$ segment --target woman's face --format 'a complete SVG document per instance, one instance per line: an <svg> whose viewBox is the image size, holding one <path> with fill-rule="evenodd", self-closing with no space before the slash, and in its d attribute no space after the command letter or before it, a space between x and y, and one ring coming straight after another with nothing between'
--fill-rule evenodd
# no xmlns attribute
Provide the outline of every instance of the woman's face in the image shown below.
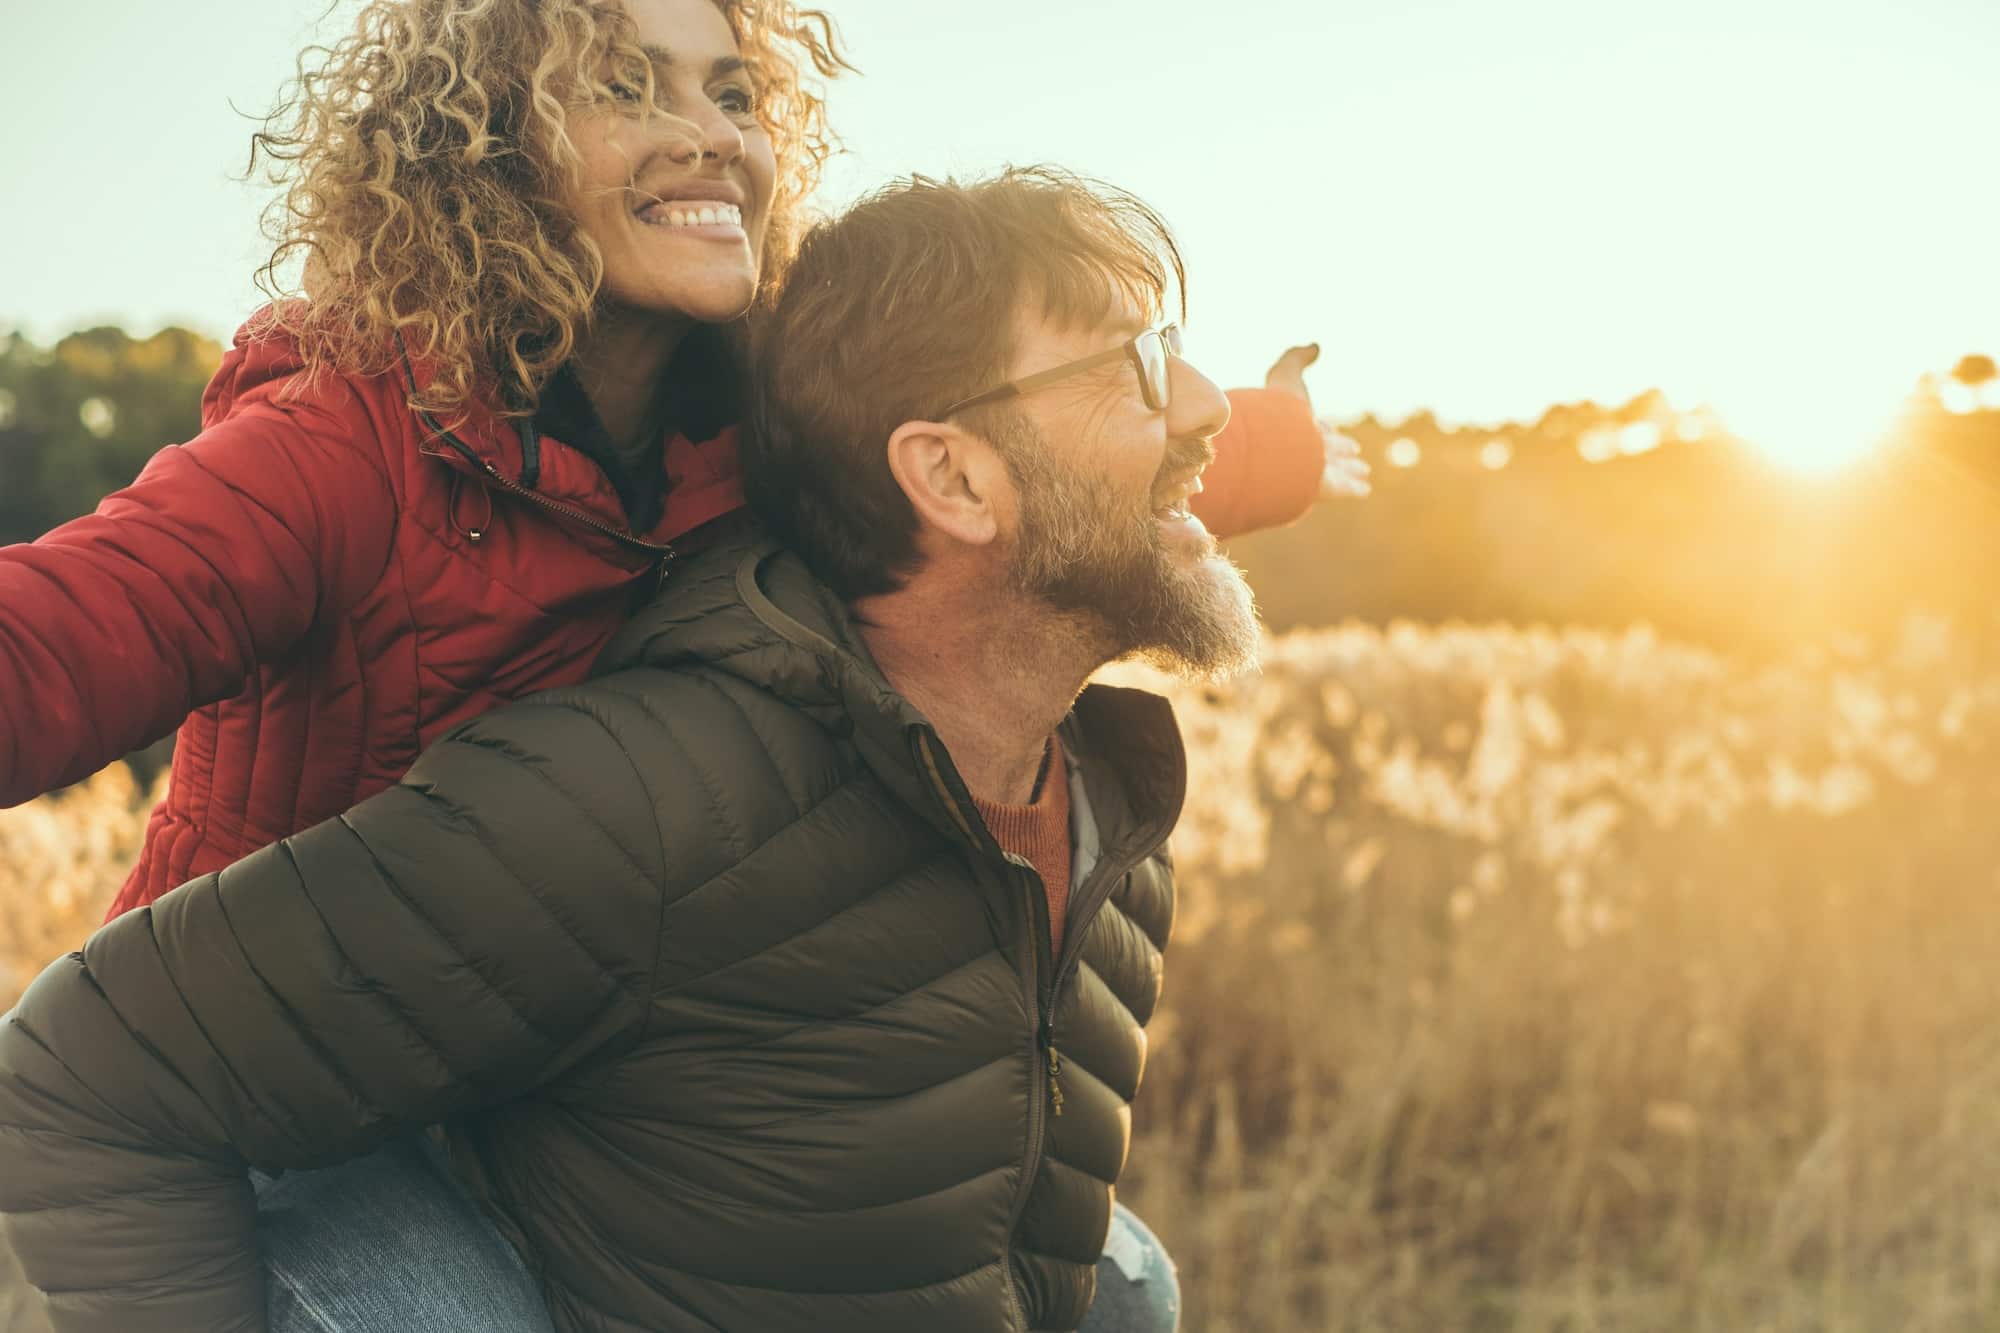
<svg viewBox="0 0 2000 1333"><path fill-rule="evenodd" d="M708 323L731 320L746 311L755 293L777 169L769 136L757 120L757 92L727 22L712 0L624 0L652 63L661 113L642 118L639 88L623 89L623 104L588 104L570 113L569 128L581 156L580 189L572 204L580 227L600 248L604 267L602 303L656 316L684 315Z"/></svg>

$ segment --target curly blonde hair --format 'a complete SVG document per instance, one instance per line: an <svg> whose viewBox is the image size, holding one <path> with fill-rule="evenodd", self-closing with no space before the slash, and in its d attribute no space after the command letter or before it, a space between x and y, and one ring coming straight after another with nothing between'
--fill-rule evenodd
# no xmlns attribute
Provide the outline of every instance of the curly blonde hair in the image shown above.
<svg viewBox="0 0 2000 1333"><path fill-rule="evenodd" d="M294 80L252 141L251 170L265 159L271 184L284 187L264 216L274 253L258 272L258 285L274 298L268 320L300 343L308 381L322 372L377 374L396 364L399 342L432 371L411 404L451 420L480 400L510 416L530 413L550 376L571 357L590 321L602 277L602 259L567 204L579 157L566 129L569 108L615 96L602 71L652 92L651 68L620 0L366 0L348 37L304 52ZM828 15L784 0L711 0L726 18L759 87L757 117L771 135L778 171L763 259L766 279L780 277L795 248L805 206L833 146L817 81L847 68ZM300 286L289 290L279 271L302 256Z"/></svg>

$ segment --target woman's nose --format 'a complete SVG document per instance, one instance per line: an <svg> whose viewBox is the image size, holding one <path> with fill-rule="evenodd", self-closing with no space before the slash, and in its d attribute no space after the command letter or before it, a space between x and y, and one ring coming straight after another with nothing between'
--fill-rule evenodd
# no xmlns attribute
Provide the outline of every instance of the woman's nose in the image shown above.
<svg viewBox="0 0 2000 1333"><path fill-rule="evenodd" d="M726 165L736 162L744 153L744 140L741 130L733 119L704 94L681 100L669 114L686 124L672 126L669 131L677 141L670 152L675 159L692 167L712 158Z"/></svg>
<svg viewBox="0 0 2000 1333"><path fill-rule="evenodd" d="M1228 423L1231 410L1226 393L1191 364L1177 355L1169 360L1171 396L1167 413L1168 435L1173 438L1196 436L1207 438L1219 434Z"/></svg>

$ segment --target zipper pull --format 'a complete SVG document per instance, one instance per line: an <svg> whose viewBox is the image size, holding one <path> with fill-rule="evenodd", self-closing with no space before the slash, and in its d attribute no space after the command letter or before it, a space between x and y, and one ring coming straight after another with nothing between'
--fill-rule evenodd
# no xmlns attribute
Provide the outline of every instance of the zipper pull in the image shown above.
<svg viewBox="0 0 2000 1333"><path fill-rule="evenodd" d="M1052 1114L1059 1118L1063 1114L1064 1098L1060 1083L1061 1057L1053 1041L1053 1026L1052 1019L1045 1018L1042 1024L1040 1037L1047 1056Z"/></svg>
<svg viewBox="0 0 2000 1333"><path fill-rule="evenodd" d="M656 593L663 589L667 583L670 571L675 558L675 553L670 547L659 556L658 570L655 588Z"/></svg>

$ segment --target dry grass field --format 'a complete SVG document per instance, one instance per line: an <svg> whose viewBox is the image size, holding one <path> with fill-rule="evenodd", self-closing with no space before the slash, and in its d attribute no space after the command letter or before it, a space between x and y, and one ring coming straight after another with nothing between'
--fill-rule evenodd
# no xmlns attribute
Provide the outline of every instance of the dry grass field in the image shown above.
<svg viewBox="0 0 2000 1333"><path fill-rule="evenodd" d="M1647 636L1476 629L1340 629L1275 640L1263 676L1220 691L1174 686L1193 753L1193 793L1177 845L1185 895L1124 1195L1164 1236L1184 1267L1190 1333L1461 1330L1775 1333L2000 1329L2000 677L1939 624L1917 621L1890 646L1835 645L1780 668L1750 668ZM120 772L0 816L0 1006L51 956L82 938L133 854L148 800Z"/></svg>

